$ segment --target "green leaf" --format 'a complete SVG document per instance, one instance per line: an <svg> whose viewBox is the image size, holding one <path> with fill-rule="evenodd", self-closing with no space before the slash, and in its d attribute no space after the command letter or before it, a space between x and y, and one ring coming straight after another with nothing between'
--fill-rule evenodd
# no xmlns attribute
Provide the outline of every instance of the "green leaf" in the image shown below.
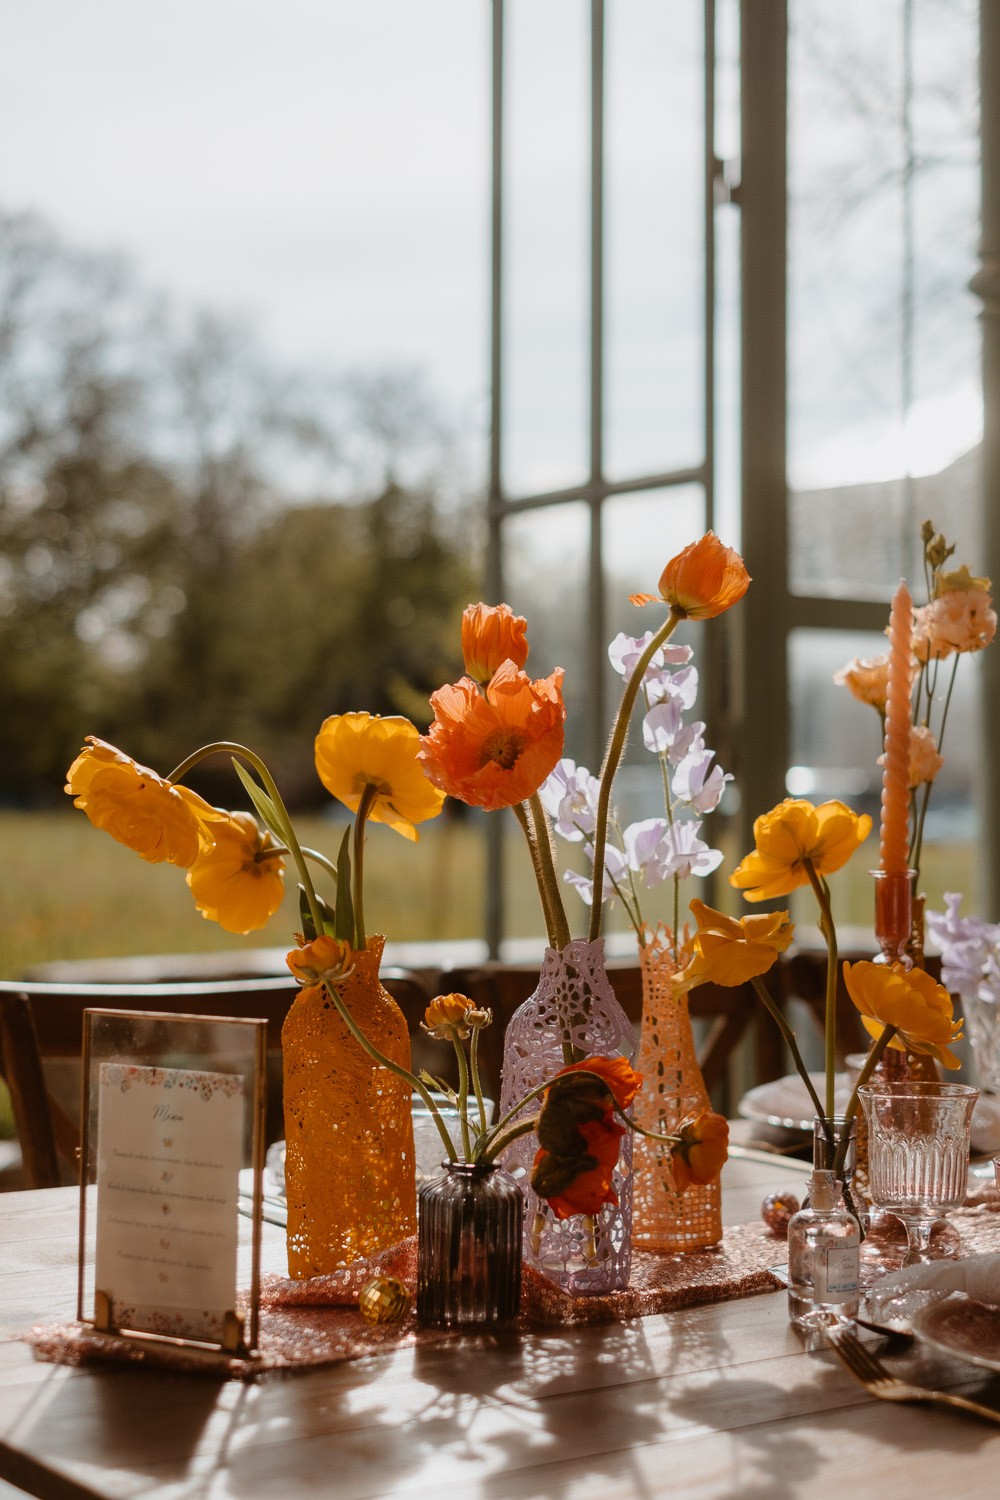
<svg viewBox="0 0 1000 1500"><path fill-rule="evenodd" d="M313 941L317 936L314 922L307 894L304 886L299 883L298 888L299 907L301 928L304 937L307 942Z"/></svg>
<svg viewBox="0 0 1000 1500"><path fill-rule="evenodd" d="M337 917L336 910L321 896L317 893L316 898L323 921L324 932L328 935L336 936L336 927Z"/></svg>
<svg viewBox="0 0 1000 1500"><path fill-rule="evenodd" d="M351 887L351 873L350 842L352 831L350 824L345 831L337 859L337 882L338 898L334 936L341 941L345 941L356 947L355 919Z"/></svg>
<svg viewBox="0 0 1000 1500"><path fill-rule="evenodd" d="M258 814L266 826L282 845L287 845L289 831L286 824L282 819L273 801L254 779L246 768L234 757L232 763L238 776L251 799Z"/></svg>

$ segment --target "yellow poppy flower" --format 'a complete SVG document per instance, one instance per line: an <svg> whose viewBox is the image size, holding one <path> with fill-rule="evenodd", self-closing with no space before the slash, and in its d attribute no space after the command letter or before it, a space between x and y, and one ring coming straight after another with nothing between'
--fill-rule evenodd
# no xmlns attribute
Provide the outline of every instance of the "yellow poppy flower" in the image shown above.
<svg viewBox="0 0 1000 1500"><path fill-rule="evenodd" d="M686 976L692 986L705 982L713 982L726 987L738 986L750 979L764 974L772 967L778 955L787 950L795 930L786 911L747 916L740 920L733 919L695 899L689 904L698 925L694 940L695 958Z"/></svg>
<svg viewBox="0 0 1000 1500"><path fill-rule="evenodd" d="M833 799L817 806L804 799L788 798L754 823L755 851L746 856L730 877L730 883L742 891L747 900L758 901L781 897L810 882L803 861L809 858L818 875L829 875L842 867L869 834L872 824L870 816L857 814L842 802Z"/></svg>
<svg viewBox="0 0 1000 1500"><path fill-rule="evenodd" d="M243 935L261 929L279 907L284 896L283 859L266 853L275 846L269 834L260 830L254 818L248 813L237 812L224 815L212 824L215 845L201 853L187 872L186 879L198 908L206 919L215 921L227 931Z"/></svg>
<svg viewBox="0 0 1000 1500"><path fill-rule="evenodd" d="M946 1068L958 1068L961 1062L948 1045L962 1037L962 1022L953 1020L953 1005L949 991L923 970L914 967L908 971L892 966L863 961L854 964L844 963L843 970L845 984L868 1032L878 1040L886 1026L896 1026L897 1034L888 1045L896 1049L931 1055Z"/></svg>
<svg viewBox="0 0 1000 1500"><path fill-rule="evenodd" d="M713 618L727 610L740 600L746 592L751 580L742 559L735 550L724 545L713 532L708 532L668 562L659 579L659 595L637 594L630 596L631 602L638 605L654 602L657 597L670 605L683 617L693 619Z"/></svg>
<svg viewBox="0 0 1000 1500"><path fill-rule="evenodd" d="M104 741L89 735L85 745L67 772L66 792L74 798L74 805L84 811L91 822L149 862L167 862L186 869L194 863L202 849L214 842L209 826L217 816L214 809L188 787L174 785Z"/></svg>
<svg viewBox="0 0 1000 1500"><path fill-rule="evenodd" d="M376 795L368 813L369 820L386 824L412 842L419 838L414 825L439 815L446 795L431 784L416 757L420 746L420 733L410 721L400 716L380 717L364 713L350 713L326 718L315 741L315 766L325 788L353 812L357 812L366 787L374 787Z"/></svg>

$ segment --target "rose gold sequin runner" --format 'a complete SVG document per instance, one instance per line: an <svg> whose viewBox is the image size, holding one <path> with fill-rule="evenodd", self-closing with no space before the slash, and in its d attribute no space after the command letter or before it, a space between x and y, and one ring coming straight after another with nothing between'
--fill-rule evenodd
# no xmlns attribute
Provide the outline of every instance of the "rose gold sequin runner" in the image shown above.
<svg viewBox="0 0 1000 1500"><path fill-rule="evenodd" d="M413 1238L342 1271L300 1282L267 1276L262 1283L259 1354L254 1360L236 1359L210 1368L184 1350L134 1345L123 1339L95 1335L89 1327L74 1323L39 1326L24 1336L40 1359L71 1364L102 1360L211 1373L216 1377L248 1379L265 1372L289 1372L469 1336L465 1331L419 1327L412 1310L402 1322L371 1326L357 1312L358 1291L373 1275L395 1275L412 1289L416 1278L416 1242ZM661 1255L634 1250L630 1287L607 1295L572 1297L527 1266L524 1271L520 1317L514 1328L491 1336L510 1338L539 1327L574 1326L624 1320L776 1290L784 1284L767 1269L785 1257L785 1244L759 1223L725 1228L723 1242L714 1248L686 1254ZM982 1187L971 1192L965 1206L950 1217L961 1235L963 1252L970 1255L996 1249L1000 1198L992 1187Z"/></svg>

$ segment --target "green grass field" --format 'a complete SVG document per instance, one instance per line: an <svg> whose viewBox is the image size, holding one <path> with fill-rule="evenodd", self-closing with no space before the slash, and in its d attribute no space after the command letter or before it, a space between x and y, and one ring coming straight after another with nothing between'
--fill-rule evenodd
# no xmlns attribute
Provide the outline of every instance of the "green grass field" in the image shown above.
<svg viewBox="0 0 1000 1500"><path fill-rule="evenodd" d="M198 914L180 870L148 864L91 826L82 813L69 810L49 813L0 813L0 978L19 978L34 965L52 961L157 953L208 952L250 946L281 946L299 925L294 885L283 906L263 930L244 938L228 934ZM366 914L368 930L398 941L461 939L482 935L485 869L481 819L429 823L414 845L383 827L371 825L366 860ZM506 866L508 929L511 936L537 936L541 954L543 926L527 854L511 818ZM871 926L872 896L867 870L878 858L875 832L850 865L831 881L838 925ZM928 847L921 883L931 906L939 905L944 890L966 890L968 911L977 910L971 883L974 851L966 845ZM299 820L301 840L334 857L342 825L318 816ZM585 932L587 910L574 891L566 889L566 906L573 933ZM792 900L793 915L806 929L816 923L811 894L799 891ZM717 900L737 914L748 909L723 883ZM650 895L646 914L653 919L666 913L663 891ZM616 910L605 925L609 931L622 931L623 919ZM731 870L739 852L729 852L723 870ZM682 900L703 893L693 881ZM560 860L571 851L560 845Z"/></svg>

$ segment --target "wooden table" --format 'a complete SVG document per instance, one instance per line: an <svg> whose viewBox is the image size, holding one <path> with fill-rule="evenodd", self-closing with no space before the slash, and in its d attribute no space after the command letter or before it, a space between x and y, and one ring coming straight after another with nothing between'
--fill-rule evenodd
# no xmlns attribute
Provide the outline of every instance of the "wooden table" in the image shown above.
<svg viewBox="0 0 1000 1500"><path fill-rule="evenodd" d="M76 1196L71 1189L6 1194L0 1206L0 1476L47 1500L157 1496L159 1500L247 1500L392 1496L491 1500L740 1496L747 1500L838 1500L852 1492L880 1500L996 1496L1000 1482L1000 1428L939 1409L878 1403L869 1397L828 1351L808 1354L790 1329L782 1292L588 1329L432 1345L249 1385L133 1368L68 1368L37 1362L15 1335L37 1321L64 1320L75 1312ZM762 1195L803 1168L753 1155L727 1164L725 1204L730 1223L756 1215ZM969 1367L920 1354L920 1371L1000 1404L1000 1380L983 1382ZM270 1230L267 1255L281 1258L281 1231Z"/></svg>

